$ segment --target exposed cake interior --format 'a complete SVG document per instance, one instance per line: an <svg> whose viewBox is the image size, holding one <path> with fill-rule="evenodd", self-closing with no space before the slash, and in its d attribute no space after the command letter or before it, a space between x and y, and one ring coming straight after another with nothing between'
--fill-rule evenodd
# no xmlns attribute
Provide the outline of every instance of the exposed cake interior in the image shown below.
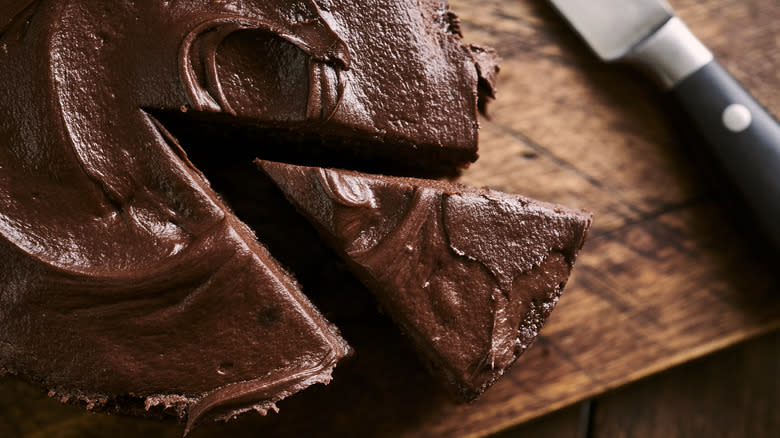
<svg viewBox="0 0 780 438"><path fill-rule="evenodd" d="M371 175L363 173L258 161L259 167L272 178L286 196L346 261L392 317L409 336L428 365L465 399L472 399L485 390L530 346L559 298L591 223L590 213L484 189L478 189L439 181Z"/></svg>

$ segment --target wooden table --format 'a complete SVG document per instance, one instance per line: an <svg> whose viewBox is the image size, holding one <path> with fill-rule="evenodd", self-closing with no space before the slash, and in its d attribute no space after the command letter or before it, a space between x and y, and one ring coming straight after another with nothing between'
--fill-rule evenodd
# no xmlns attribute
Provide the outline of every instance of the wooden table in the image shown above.
<svg viewBox="0 0 780 438"><path fill-rule="evenodd" d="M331 386L313 388L280 403L281 413L267 417L246 416L228 424L209 425L195 431L192 436L331 436L478 437L502 431L500 436L775 436L780 430L780 358L780 284L776 257L762 247L735 203L715 189L717 178L696 162L696 140L688 137L675 115L649 82L629 68L600 64L546 3L539 0L452 0L462 19L466 40L494 46L503 57L498 100L490 106L491 119L482 121L480 160L464 174L463 181L595 211L595 224L564 295L537 343L497 385L470 406L452 403L427 377L408 348L382 325L365 330L365 353L337 370ZM780 113L780 6L772 0L672 0L677 12L736 77L776 115ZM93 414L50 400L34 388L10 378L0 379L0 436L181 436L181 425ZM724 352L661 372L728 347Z"/></svg>

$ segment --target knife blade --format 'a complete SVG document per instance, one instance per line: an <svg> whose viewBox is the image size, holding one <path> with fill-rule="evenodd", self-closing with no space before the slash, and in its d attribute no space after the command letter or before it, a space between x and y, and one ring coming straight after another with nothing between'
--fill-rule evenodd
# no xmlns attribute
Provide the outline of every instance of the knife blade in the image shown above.
<svg viewBox="0 0 780 438"><path fill-rule="evenodd" d="M714 59L712 54L674 13L665 0L549 0L598 56L606 62L623 61L632 63L651 75L682 109L688 123L702 138L696 145L709 149L743 197L776 250L780 250L780 124Z"/></svg>
<svg viewBox="0 0 780 438"><path fill-rule="evenodd" d="M577 31L588 43L600 58L609 61L616 60L623 56L645 37L658 29L673 16L668 4L660 1L648 2L627 2L623 0L600 0L595 8L592 3L587 1L559 0L551 0L554 5Z"/></svg>

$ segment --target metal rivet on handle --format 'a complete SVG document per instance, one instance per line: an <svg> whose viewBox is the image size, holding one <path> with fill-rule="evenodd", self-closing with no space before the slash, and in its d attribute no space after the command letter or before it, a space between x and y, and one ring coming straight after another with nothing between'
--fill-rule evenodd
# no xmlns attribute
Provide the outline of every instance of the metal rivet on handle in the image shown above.
<svg viewBox="0 0 780 438"><path fill-rule="evenodd" d="M722 121L724 126L729 130L736 133L745 130L750 124L752 120L752 116L748 108L740 104L731 104L725 108L722 114Z"/></svg>

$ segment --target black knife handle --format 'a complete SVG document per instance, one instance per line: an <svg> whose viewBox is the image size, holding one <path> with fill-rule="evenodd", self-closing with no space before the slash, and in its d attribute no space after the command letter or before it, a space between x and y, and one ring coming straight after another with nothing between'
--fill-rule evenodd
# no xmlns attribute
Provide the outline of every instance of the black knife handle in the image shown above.
<svg viewBox="0 0 780 438"><path fill-rule="evenodd" d="M682 107L694 129L703 137L702 147L707 147L723 168L753 211L776 249L780 250L780 125L731 75L716 62L712 61L683 80L670 90L673 99Z"/></svg>

